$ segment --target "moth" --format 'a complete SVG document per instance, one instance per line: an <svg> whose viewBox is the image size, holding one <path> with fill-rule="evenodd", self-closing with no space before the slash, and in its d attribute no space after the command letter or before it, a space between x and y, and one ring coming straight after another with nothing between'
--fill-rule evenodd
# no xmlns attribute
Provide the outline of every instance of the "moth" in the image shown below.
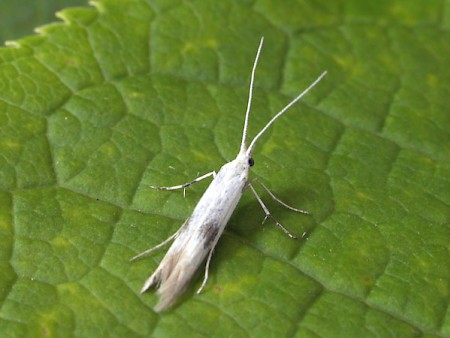
<svg viewBox="0 0 450 338"><path fill-rule="evenodd" d="M159 303L153 308L157 312L163 311L170 307L187 288L196 271L207 256L203 282L196 293L200 293L208 280L208 271L213 251L244 191L248 188L252 191L265 213L263 223L270 218L282 231L292 238L296 238L285 227L275 220L253 187L254 182L259 183L273 199L288 209L304 214L308 212L289 206L274 196L265 185L257 180L249 181L249 169L255 164L252 155L257 141L272 124L293 105L305 95L327 74L325 70L313 83L275 115L253 139L247 147L247 134L249 115L251 107L255 71L263 44L265 38L261 38L251 73L249 94L244 123L242 140L239 152L234 160L222 166L218 173L212 171L190 182L180 185L168 187L149 186L154 189L165 190L185 189L191 185L213 175L212 181L194 209L191 215L177 231L163 242L139 254L131 259L131 262L162 247L173 240L172 244L156 270L145 282L140 293L147 291L151 286L156 286L159 297Z"/></svg>

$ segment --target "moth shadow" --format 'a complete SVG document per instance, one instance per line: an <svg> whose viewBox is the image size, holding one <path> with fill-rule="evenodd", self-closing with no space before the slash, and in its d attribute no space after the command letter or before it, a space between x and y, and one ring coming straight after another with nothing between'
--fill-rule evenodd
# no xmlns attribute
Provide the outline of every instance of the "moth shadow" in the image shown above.
<svg viewBox="0 0 450 338"><path fill-rule="evenodd" d="M287 228L289 232L296 236L297 238L301 238L306 229L311 229L315 224L311 210L308 210L304 205L312 205L305 202L309 200L308 196L312 196L312 192L304 192L300 193L300 189L287 189L274 193L277 198L291 207L309 212L306 214L300 213L289 209L282 205L271 197L267 192L261 191L258 194L273 218ZM230 220L229 225L226 229L237 236L250 241L254 238L259 236L264 227L270 227L277 231L281 231L272 219L265 219L265 212L254 195L250 192L245 192L232 217ZM291 223L294 219L295 224Z"/></svg>

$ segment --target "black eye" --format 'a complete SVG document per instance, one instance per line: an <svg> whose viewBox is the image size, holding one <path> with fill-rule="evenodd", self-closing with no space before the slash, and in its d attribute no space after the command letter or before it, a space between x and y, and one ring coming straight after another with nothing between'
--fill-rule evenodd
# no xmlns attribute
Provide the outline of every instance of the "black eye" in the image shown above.
<svg viewBox="0 0 450 338"><path fill-rule="evenodd" d="M248 163L251 168L254 164L254 162L253 158L249 158Z"/></svg>

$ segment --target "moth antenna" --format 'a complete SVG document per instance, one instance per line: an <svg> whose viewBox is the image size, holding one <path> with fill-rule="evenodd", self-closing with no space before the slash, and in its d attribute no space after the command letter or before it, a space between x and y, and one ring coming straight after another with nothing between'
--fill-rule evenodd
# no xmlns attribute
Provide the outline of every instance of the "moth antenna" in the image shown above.
<svg viewBox="0 0 450 338"><path fill-rule="evenodd" d="M240 151L242 153L246 151L246 140L248 125L249 115L251 107L252 98L254 81L255 72L261 50L263 45L264 39L264 37L262 37L258 48L253 67L251 75L251 79L250 84L248 101L244 124L242 141Z"/></svg>
<svg viewBox="0 0 450 338"><path fill-rule="evenodd" d="M320 76L301 93L288 104L278 113L268 122L265 126L254 138L250 144L250 145L246 151L246 155L251 156L251 155L255 146L256 142L262 135L273 123L293 105L311 90L327 73L327 71L324 71Z"/></svg>

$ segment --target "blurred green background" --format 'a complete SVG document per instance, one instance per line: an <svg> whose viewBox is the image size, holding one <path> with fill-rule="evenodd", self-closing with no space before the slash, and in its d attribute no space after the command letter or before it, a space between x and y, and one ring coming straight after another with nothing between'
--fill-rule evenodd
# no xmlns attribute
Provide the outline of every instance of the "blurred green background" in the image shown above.
<svg viewBox="0 0 450 338"><path fill-rule="evenodd" d="M5 41L17 39L23 36L33 33L34 28L56 20L55 15L56 12L64 8L71 6L76 6L85 5L89 2L86 0L18 0L0 0L0 36L1 46L3 46Z"/></svg>

